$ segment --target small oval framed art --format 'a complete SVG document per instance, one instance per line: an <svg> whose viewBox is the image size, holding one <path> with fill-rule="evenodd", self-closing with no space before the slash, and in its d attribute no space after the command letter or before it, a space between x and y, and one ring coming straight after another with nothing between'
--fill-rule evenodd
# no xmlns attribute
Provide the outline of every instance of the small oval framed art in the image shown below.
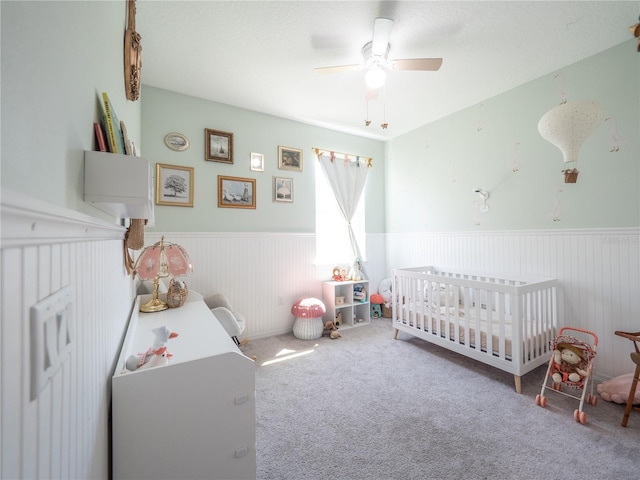
<svg viewBox="0 0 640 480"><path fill-rule="evenodd" d="M164 139L166 146L171 149L177 151L183 151L189 148L190 143L188 139L185 135L175 132L173 132L166 135Z"/></svg>

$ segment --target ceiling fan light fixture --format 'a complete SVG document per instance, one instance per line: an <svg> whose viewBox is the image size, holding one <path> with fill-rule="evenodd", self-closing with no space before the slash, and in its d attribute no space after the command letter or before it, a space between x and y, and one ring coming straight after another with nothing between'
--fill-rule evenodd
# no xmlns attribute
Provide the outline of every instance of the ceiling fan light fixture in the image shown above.
<svg viewBox="0 0 640 480"><path fill-rule="evenodd" d="M373 66L366 72L365 77L365 81L366 85L370 88L378 88L382 86L385 82L386 78L386 74L383 69L378 66Z"/></svg>

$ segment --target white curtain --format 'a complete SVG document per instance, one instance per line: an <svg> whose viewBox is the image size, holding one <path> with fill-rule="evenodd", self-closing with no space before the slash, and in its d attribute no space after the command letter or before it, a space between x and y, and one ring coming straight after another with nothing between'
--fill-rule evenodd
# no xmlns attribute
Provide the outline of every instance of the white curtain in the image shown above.
<svg viewBox="0 0 640 480"><path fill-rule="evenodd" d="M354 260L357 259L361 260L362 256L351 223L365 186L368 171L371 166L371 159L330 152L323 153L316 150L316 154L341 211L345 219Z"/></svg>

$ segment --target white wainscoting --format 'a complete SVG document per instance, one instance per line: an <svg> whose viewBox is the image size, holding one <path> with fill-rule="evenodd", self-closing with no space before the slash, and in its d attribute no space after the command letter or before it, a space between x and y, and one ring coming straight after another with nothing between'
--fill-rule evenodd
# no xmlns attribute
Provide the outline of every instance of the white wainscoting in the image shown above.
<svg viewBox="0 0 640 480"><path fill-rule="evenodd" d="M560 283L560 320L566 326L573 326L593 331L600 337L595 365L597 378L609 378L633 371L633 365L629 357L632 343L615 335L614 330L640 331L640 228L623 228L618 229L586 229L542 231L510 231L488 232L388 234L386 240L387 269L431 265L477 271L535 274L557 278Z"/></svg>
<svg viewBox="0 0 640 480"><path fill-rule="evenodd" d="M294 302L304 297L322 297L321 281L330 279L332 266L315 267L315 235L291 233L244 233L240 232L222 233L147 232L145 236L145 246L154 243L164 234L166 241L182 245L190 255L194 268L193 273L183 279L189 288L205 296L217 293L225 294L235 309L246 317L247 325L243 337L258 338L292 331L294 318L289 311ZM367 261L365 267L373 285L377 285L384 268L384 234L367 236Z"/></svg>
<svg viewBox="0 0 640 480"><path fill-rule="evenodd" d="M131 278L124 271L122 241L125 228L103 223L99 220L15 194L2 191L1 299L0 342L1 401L0 477L8 479L59 478L108 479L108 417L110 398L109 386L114 362L129 315L133 299ZM31 353L30 306L66 286L72 288L71 330L71 351L35 399L31 400Z"/></svg>

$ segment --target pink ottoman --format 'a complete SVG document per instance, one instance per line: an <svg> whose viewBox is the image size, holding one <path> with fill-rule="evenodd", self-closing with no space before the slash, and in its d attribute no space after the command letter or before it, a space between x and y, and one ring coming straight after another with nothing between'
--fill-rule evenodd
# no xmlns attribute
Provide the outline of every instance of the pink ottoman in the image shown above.
<svg viewBox="0 0 640 480"><path fill-rule="evenodd" d="M296 338L307 340L319 339L322 335L324 326L322 317L325 312L325 307L322 301L316 298L306 298L298 301L291 307L291 313L296 317L293 328L293 333Z"/></svg>

